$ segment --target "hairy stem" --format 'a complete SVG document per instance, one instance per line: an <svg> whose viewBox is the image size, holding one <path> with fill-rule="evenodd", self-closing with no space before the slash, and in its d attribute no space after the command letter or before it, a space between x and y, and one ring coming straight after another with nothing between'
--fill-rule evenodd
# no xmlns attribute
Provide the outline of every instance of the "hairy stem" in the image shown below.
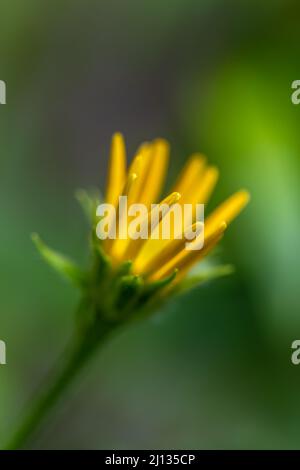
<svg viewBox="0 0 300 470"><path fill-rule="evenodd" d="M40 392L37 399L35 399L33 404L13 435L5 449L20 449L25 447L31 437L38 429L49 413L59 401L68 387L98 347L105 341L110 329L104 328L94 339L89 337L82 340L73 341L71 348L57 365L56 369L47 382L47 384Z"/></svg>

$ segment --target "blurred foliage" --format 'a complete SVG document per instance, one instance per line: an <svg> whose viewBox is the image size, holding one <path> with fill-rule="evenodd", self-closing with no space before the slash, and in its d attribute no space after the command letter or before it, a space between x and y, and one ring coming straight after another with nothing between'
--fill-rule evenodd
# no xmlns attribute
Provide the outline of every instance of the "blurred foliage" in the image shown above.
<svg viewBox="0 0 300 470"><path fill-rule="evenodd" d="M171 5L167 2L130 0L53 2L2 0L0 10L0 79L7 80L8 104L0 107L1 150L0 249L1 297L0 338L6 341L8 365L0 368L0 436L2 441L18 417L19 413L65 344L72 327L72 314L78 300L71 287L64 285L39 259L30 240L30 233L35 230L53 246L84 263L87 227L73 196L77 187L99 187L104 182L109 138L116 129L127 134L129 153L134 153L136 143L160 135L170 139L172 146L171 180L190 152L202 151L221 168L221 178L211 206L241 186L251 190L252 204L227 232L219 258L222 262L235 264L235 274L190 292L174 302L152 320L139 325L116 338L95 360L74 393L34 445L40 448L299 448L297 392L300 385L300 371L290 363L290 344L300 333L299 298L299 150L299 108L290 103L290 87L299 72L299 2L278 0L259 2L174 0Z"/></svg>

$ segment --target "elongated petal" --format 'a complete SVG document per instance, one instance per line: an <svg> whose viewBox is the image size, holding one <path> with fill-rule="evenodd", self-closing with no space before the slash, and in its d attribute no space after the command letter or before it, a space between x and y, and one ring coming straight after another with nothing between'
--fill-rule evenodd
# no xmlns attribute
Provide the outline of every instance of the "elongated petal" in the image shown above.
<svg viewBox="0 0 300 470"><path fill-rule="evenodd" d="M126 152L124 140L122 134L118 133L115 133L112 138L111 148L110 155L107 180L106 198L106 202L110 204L116 205L118 198L121 193L125 183L126 177Z"/></svg>
<svg viewBox="0 0 300 470"><path fill-rule="evenodd" d="M137 180L133 190L131 194L131 199L130 203L143 203L142 197L146 187L148 174L150 170L151 158L153 147L153 145L149 143L143 143L139 148L130 166L129 173L135 173L137 176Z"/></svg>
<svg viewBox="0 0 300 470"><path fill-rule="evenodd" d="M165 179L168 164L169 156L169 146L168 142L162 139L156 139L151 146L151 152L148 158L150 159L146 178L144 182L144 187L140 197L140 202L146 205L147 208L149 208L151 204L156 202L161 192Z"/></svg>
<svg viewBox="0 0 300 470"><path fill-rule="evenodd" d="M148 211L147 218L142 224L146 224L148 234L151 234L151 230L155 229L155 225L153 224L154 214L157 210L158 211L160 218L158 218L158 223L161 222L163 216L167 216L168 210L162 214L161 207L168 207L170 210L174 204L175 204L180 200L181 196L178 192L173 192L159 203L156 208L152 208L152 209ZM143 247L149 241L144 239L138 239L136 240L129 240L128 246L125 255L124 254L125 259L132 259L136 258L137 254L142 251ZM138 266L139 261L137 261Z"/></svg>
<svg viewBox="0 0 300 470"><path fill-rule="evenodd" d="M218 180L219 174L219 170L213 166L209 166L205 171L201 181L198 188L194 188L194 190L191 199L191 203L196 204L196 203L205 204L209 199L213 191Z"/></svg>
<svg viewBox="0 0 300 470"><path fill-rule="evenodd" d="M168 243L170 239L163 239L161 235L162 227L166 221L169 226L170 232L170 237L173 238L175 233L179 233L179 229L174 229L173 219L170 215L170 212L175 204L180 200L180 193L173 193L159 204L156 208L151 211L149 221L150 222L149 229L149 239L143 241L142 247L139 252L134 263L133 269L137 272L142 272L151 259L157 255ZM154 214L157 210L159 217L156 217ZM180 224L180 231L181 233L183 228ZM153 220L156 220L156 224L153 224ZM157 239L153 234L156 232ZM162 207L165 210L161 211Z"/></svg>
<svg viewBox="0 0 300 470"><path fill-rule="evenodd" d="M187 203L192 205L192 221L196 223L197 213L197 204L205 204L208 202L211 195L214 189L219 177L219 170L213 166L205 168L201 175L197 177L196 185L190 189L190 192L186 195L186 200L182 199L181 204Z"/></svg>
<svg viewBox="0 0 300 470"><path fill-rule="evenodd" d="M127 214L125 208L121 209L119 205L118 205L116 213L116 233L117 237L115 240L111 239L105 240L105 245L106 249L110 254L114 260L120 261L122 258L122 254L124 250L124 243L126 243L126 239L118 238L119 233L127 233ZM128 177L124 188L121 195L127 198L127 204L131 199L131 194L134 190L134 186L138 176L134 173L130 173Z"/></svg>
<svg viewBox="0 0 300 470"><path fill-rule="evenodd" d="M196 204L199 203L203 204L207 202L211 193L213 190L218 179L219 173L218 168L211 166L202 171L202 173L197 175L194 180L197 182L197 187L191 187L184 197L181 198L179 202L183 209L184 204L192 204L192 219L190 222L183 219L184 229L187 229L191 222L196 222ZM147 264L150 262L150 258L156 258L160 253L164 251L171 240L161 239L159 240L149 240L147 244L145 244L145 248L141 254L143 256L143 260L139 259L136 266L139 271L145 269ZM170 222L170 231L172 234L179 230L174 225L173 219ZM194 158L191 162L186 171L188 175L190 169L194 167L194 162L199 162L199 160Z"/></svg>
<svg viewBox="0 0 300 470"><path fill-rule="evenodd" d="M151 281L158 280L168 275L175 269L180 270L177 277L181 278L194 264L198 262L206 256L214 247L219 241L221 239L226 228L226 224L222 223L215 231L210 237L206 238L205 243L203 248L197 251L184 249L160 269L151 276L150 279ZM194 243L198 243L196 239ZM202 244L202 237L201 242Z"/></svg>
<svg viewBox="0 0 300 470"><path fill-rule="evenodd" d="M174 186L174 191L178 191L180 193L185 197L187 193L189 193L192 187L194 187L196 183L198 178L203 172L205 165L206 160L204 156L200 154L193 154L188 160L186 164L180 174L177 181Z"/></svg>
<svg viewBox="0 0 300 470"><path fill-rule="evenodd" d="M189 240L185 237L190 235L190 234L194 235L194 238L197 238L203 230L203 223L198 222L193 224L190 228L183 232L176 234L174 238L175 239L167 240L165 245L163 245L161 250L151 257L147 264L143 265L143 272L147 275L158 269L165 264L183 250L187 241L191 242L192 238L189 237Z"/></svg>
<svg viewBox="0 0 300 470"><path fill-rule="evenodd" d="M234 194L226 200L206 219L205 224L205 230L206 236L210 236L210 234L214 232L223 220L228 224L234 220L242 210L246 206L250 199L249 193L245 190L240 190Z"/></svg>

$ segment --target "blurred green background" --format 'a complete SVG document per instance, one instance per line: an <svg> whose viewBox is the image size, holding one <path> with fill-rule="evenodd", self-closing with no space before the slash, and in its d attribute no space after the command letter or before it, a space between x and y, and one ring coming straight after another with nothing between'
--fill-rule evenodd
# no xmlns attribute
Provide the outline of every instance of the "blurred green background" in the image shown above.
<svg viewBox="0 0 300 470"><path fill-rule="evenodd" d="M120 334L98 354L63 406L52 417L44 430L32 443L32 448L181 449L300 448L299 419L300 367L291 365L291 341L300 338L299 278L300 108L291 104L291 82L299 77L299 31L300 5L296 0L240 1L175 0L171 2L127 0L47 1L2 0L0 8L0 79L7 82L7 105L0 107L0 193L1 228L0 233L0 338L7 343L7 366L0 366L0 442L4 443L22 411L66 343L71 332L78 295L42 262L29 237L36 230L48 244L85 263L87 226L73 195L77 187L103 187L111 134L118 129L125 134L130 155L142 141L162 136L170 140L172 151L170 181L192 151L202 151L220 168L221 176L211 207L240 187L248 187L252 196L251 204L227 232L219 258L224 262L232 262L236 267L235 275L210 283L173 302L155 317Z"/></svg>

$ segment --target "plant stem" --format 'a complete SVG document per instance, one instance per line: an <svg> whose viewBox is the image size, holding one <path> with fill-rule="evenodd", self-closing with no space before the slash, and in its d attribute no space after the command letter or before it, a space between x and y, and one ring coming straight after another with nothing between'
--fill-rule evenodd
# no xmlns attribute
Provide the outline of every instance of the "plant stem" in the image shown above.
<svg viewBox="0 0 300 470"><path fill-rule="evenodd" d="M105 328L97 338L97 342L89 337L90 341L82 340L74 341L70 350L67 361L64 356L58 365L58 369L48 382L48 385L44 388L26 416L14 434L12 438L6 447L7 450L24 448L29 439L41 424L44 420L50 411L57 403L68 387L99 345L102 344L110 330Z"/></svg>

